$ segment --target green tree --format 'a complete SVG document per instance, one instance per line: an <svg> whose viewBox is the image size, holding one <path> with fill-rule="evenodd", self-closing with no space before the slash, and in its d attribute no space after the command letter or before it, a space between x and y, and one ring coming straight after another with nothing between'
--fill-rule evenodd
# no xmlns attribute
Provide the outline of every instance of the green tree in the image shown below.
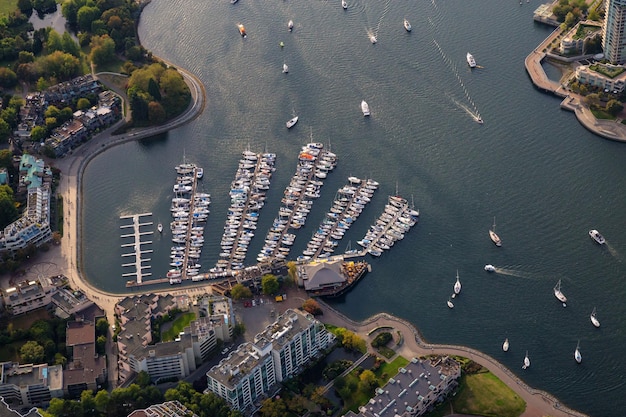
<svg viewBox="0 0 626 417"><path fill-rule="evenodd" d="M83 6L78 9L77 16L77 22L78 28L82 31L87 32L91 30L91 26L93 21L99 18L101 13L97 7Z"/></svg>
<svg viewBox="0 0 626 417"><path fill-rule="evenodd" d="M161 99L161 94L159 89L159 85L157 83L154 79L155 78L150 78L148 82L148 92L156 101L160 101Z"/></svg>
<svg viewBox="0 0 626 417"><path fill-rule="evenodd" d="M96 409L102 413L106 413L109 407L110 402L110 398L109 393L105 390L101 390L96 393L95 398Z"/></svg>
<svg viewBox="0 0 626 417"><path fill-rule="evenodd" d="M37 143L45 141L44 140L48 134L46 128L42 126L35 126L31 131L31 140Z"/></svg>
<svg viewBox="0 0 626 417"><path fill-rule="evenodd" d="M18 62L21 64L30 63L34 62L34 56L33 52L27 51L20 51L19 54L18 58Z"/></svg>
<svg viewBox="0 0 626 417"><path fill-rule="evenodd" d="M47 53L51 53L55 51L63 51L63 47L61 35L55 30L51 29L48 34L48 38L46 44Z"/></svg>
<svg viewBox="0 0 626 417"><path fill-rule="evenodd" d="M30 337L34 340L41 344L43 344L47 340L51 340L55 338L55 334L51 325L48 321L40 319L34 322L31 326L29 330Z"/></svg>
<svg viewBox="0 0 626 417"><path fill-rule="evenodd" d="M90 44L91 49L90 58L93 63L97 65L101 65L107 63L115 58L115 42L107 35L100 36L92 36Z"/></svg>
<svg viewBox="0 0 626 417"><path fill-rule="evenodd" d="M92 390L83 390L80 397L80 402L82 409L83 415L93 415L97 408L95 398Z"/></svg>
<svg viewBox="0 0 626 417"><path fill-rule="evenodd" d="M362 391L365 392L370 393L372 389L377 386L377 382L376 375L372 371L368 369L363 371L359 376L359 383Z"/></svg>
<svg viewBox="0 0 626 417"><path fill-rule="evenodd" d="M10 186L6 185L0 185L0 227L2 229L12 222L16 220L18 216L18 212L14 201L13 195L13 191Z"/></svg>
<svg viewBox="0 0 626 417"><path fill-rule="evenodd" d="M260 410L262 417L284 417L287 413L287 408L283 399L281 398L271 399L273 398L268 398L263 401Z"/></svg>
<svg viewBox="0 0 626 417"><path fill-rule="evenodd" d="M65 366L67 362L67 358L60 353L58 351L54 356L54 362L56 365L60 365Z"/></svg>
<svg viewBox="0 0 626 417"><path fill-rule="evenodd" d="M69 32L64 32L61 38L62 50L67 53L75 57L80 58L80 47L76 41L72 37Z"/></svg>
<svg viewBox="0 0 626 417"><path fill-rule="evenodd" d="M96 342L96 350L98 354L103 355L106 353L106 344L107 340L106 336L102 335L101 335L97 337Z"/></svg>
<svg viewBox="0 0 626 417"><path fill-rule="evenodd" d="M3 119L0 118L0 142L5 143L7 142L11 134L11 128L9 124Z"/></svg>
<svg viewBox="0 0 626 417"><path fill-rule="evenodd" d="M29 15L32 13L32 4L31 0L18 0L17 5L17 6L22 13Z"/></svg>
<svg viewBox="0 0 626 417"><path fill-rule="evenodd" d="M8 68L2 67L0 67L0 86L7 88L11 88L14 87L17 83L17 76L15 72Z"/></svg>
<svg viewBox="0 0 626 417"><path fill-rule="evenodd" d="M610 114L614 116L615 116L621 112L624 108L624 107L621 102L615 99L610 99L606 105L606 111Z"/></svg>
<svg viewBox="0 0 626 417"><path fill-rule="evenodd" d="M105 318L101 318L97 320L96 325L96 334L99 335L107 335L109 327L109 323L107 319Z"/></svg>
<svg viewBox="0 0 626 417"><path fill-rule="evenodd" d="M247 287L240 283L238 283L233 286L231 290L231 296L233 300L238 300L246 298L251 298L252 296L251 290Z"/></svg>
<svg viewBox="0 0 626 417"><path fill-rule="evenodd" d="M0 167L7 168L9 168L13 166L13 156L12 152L8 149L3 149L1 150L0 151Z"/></svg>
<svg viewBox="0 0 626 417"><path fill-rule="evenodd" d="M271 295L276 294L279 288L279 285L277 277L271 274L263 275L261 282L262 290L265 295Z"/></svg>
<svg viewBox="0 0 626 417"><path fill-rule="evenodd" d="M91 104L89 100L85 98L81 98L79 99L78 100L76 106L78 110L85 110L91 107Z"/></svg>
<svg viewBox="0 0 626 417"><path fill-rule="evenodd" d="M27 341L20 349L20 354L23 363L41 363L44 358L44 348L38 343L34 341Z"/></svg>
<svg viewBox="0 0 626 417"><path fill-rule="evenodd" d="M152 124L159 125L166 121L166 113L163 107L159 102L155 101L148 102L148 119Z"/></svg>

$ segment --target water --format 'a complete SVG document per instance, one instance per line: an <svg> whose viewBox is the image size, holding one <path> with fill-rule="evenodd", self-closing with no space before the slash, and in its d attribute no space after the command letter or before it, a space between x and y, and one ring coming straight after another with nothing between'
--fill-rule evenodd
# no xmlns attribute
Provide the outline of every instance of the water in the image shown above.
<svg viewBox="0 0 626 417"><path fill-rule="evenodd" d="M153 211L154 221L167 223L175 166L185 158L204 167L203 188L214 196L201 261L205 270L218 260L219 242L228 203L227 192L242 150L277 152L277 168L248 258L252 262L277 211L283 191L295 169L297 150L310 138L330 145L340 158L291 253L298 256L348 175L375 178L382 186L341 244L356 243L381 211L388 195L396 192L414 200L422 215L419 224L389 252L371 262L374 270L334 306L356 320L383 310L414 322L429 342L468 345L496 357L531 386L553 393L563 403L594 416L616 416L623 401L626 367L621 358L626 339L623 275L626 256L624 201L626 146L598 138L579 125L572 114L559 109L559 99L533 89L523 65L525 56L553 30L531 21L537 2L449 1L394 2L353 1L345 12L338 1L212 2L197 0L153 0L143 13L139 31L143 44L154 53L198 74L206 86L208 102L205 112L194 122L160 137L119 146L94 159L85 174L84 258L87 278L105 290L124 291L119 215ZM152 273L162 275L167 270L168 236L153 236ZM446 307L458 268L463 287L452 311ZM487 234L495 215L503 248L495 248ZM595 227L607 237L608 247L598 247L586 234ZM568 301L566 309L554 297L552 289L559 279ZM595 330L588 317L595 305L603 327ZM470 71L464 59L469 50L482 68ZM578 366L572 357L579 339L584 362ZM373 115L364 119L358 105L365 98ZM288 131L283 124L295 113L301 117L297 125ZM528 370L520 370L526 349L533 364ZM249 36L242 40L237 31L237 22L245 24ZM482 270L489 262L501 271L492 275ZM414 29L406 34L401 23L406 16ZM500 350L506 336L512 345L506 354ZM471 116L479 113L486 124L478 125ZM371 45L367 33L376 34L379 43ZM292 34L286 30L290 18L296 23ZM289 64L289 74L282 74L282 63Z"/></svg>

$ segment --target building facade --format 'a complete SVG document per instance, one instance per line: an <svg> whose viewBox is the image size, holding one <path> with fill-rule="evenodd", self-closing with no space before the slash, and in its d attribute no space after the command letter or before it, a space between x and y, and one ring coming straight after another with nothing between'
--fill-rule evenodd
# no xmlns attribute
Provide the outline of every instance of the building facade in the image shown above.
<svg viewBox="0 0 626 417"><path fill-rule="evenodd" d="M614 64L622 64L626 62L626 0L606 0L605 7L605 17L603 29L603 47L605 58Z"/></svg>
<svg viewBox="0 0 626 417"><path fill-rule="evenodd" d="M255 336L253 343L245 343L241 345L226 358L207 372L208 392L212 392L226 400L232 408L247 413L251 412L260 405L260 400L269 396L277 387L277 383L287 379L301 372L306 364L316 357L334 341L332 334L328 333L323 325L310 314L296 310L289 309L272 324Z"/></svg>
<svg viewBox="0 0 626 417"><path fill-rule="evenodd" d="M17 363L5 362L0 365L0 396L10 405L15 408L24 407L46 407L49 403L51 398L59 398L63 396L63 371L61 365L50 366L46 364L25 364L21 365Z"/></svg>
<svg viewBox="0 0 626 417"><path fill-rule="evenodd" d="M44 307L50 304L52 295L57 291L57 287L52 282L49 278L41 278L40 280L34 281L25 281L13 287L2 290L4 305L9 312L14 315L20 315L36 309Z"/></svg>

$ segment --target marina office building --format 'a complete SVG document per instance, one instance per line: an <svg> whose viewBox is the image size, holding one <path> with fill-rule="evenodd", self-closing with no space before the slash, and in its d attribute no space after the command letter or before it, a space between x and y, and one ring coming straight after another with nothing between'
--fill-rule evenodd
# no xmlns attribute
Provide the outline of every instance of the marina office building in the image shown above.
<svg viewBox="0 0 626 417"><path fill-rule="evenodd" d="M208 385L207 392L212 392L226 400L230 407L248 414L258 407L260 400L272 394L277 388L276 384L299 373L306 364L334 341L334 336L326 331L324 325L308 313L297 310L288 309L263 331L256 335L253 342L243 344L207 372Z"/></svg>

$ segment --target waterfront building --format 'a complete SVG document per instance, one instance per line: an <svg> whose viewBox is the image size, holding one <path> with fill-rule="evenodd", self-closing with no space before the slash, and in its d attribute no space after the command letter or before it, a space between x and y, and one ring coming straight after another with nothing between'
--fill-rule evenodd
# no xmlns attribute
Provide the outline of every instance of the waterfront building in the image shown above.
<svg viewBox="0 0 626 417"><path fill-rule="evenodd" d="M575 77L579 83L598 88L602 90L616 94L623 92L626 85L626 71L623 71L618 75L614 77L610 77L594 70L595 66L585 65L581 65L576 68ZM603 65L609 68L610 70L621 69L621 67L617 67L609 64L593 64L596 65Z"/></svg>
<svg viewBox="0 0 626 417"><path fill-rule="evenodd" d="M365 262L344 261L341 257L336 258L322 259L313 260L307 263L298 265L297 269L296 280L297 284L305 289L311 296L336 296L345 292L353 285L367 272L369 265Z"/></svg>
<svg viewBox="0 0 626 417"><path fill-rule="evenodd" d="M614 64L622 64L626 62L626 0L606 0L605 7L605 16L603 28L603 48L605 57L610 62Z"/></svg>
<svg viewBox="0 0 626 417"><path fill-rule="evenodd" d="M441 401L459 385L457 381L461 374L461 368L459 363L448 357L436 357L432 359L420 359L414 358L406 365L398 370L397 374L389 379L385 385L376 389L374 397L369 400L367 404L359 407L359 413L349 412L344 417L393 417L397 416L410 417L417 417L425 414L437 403Z"/></svg>
<svg viewBox="0 0 626 417"><path fill-rule="evenodd" d="M207 372L208 387L206 392L211 392L225 399L232 408L248 414L254 411L260 405L260 401L279 389L277 384L299 373L307 363L316 357L334 341L332 334L328 333L323 325L310 314L297 310L288 309L273 323L256 335L253 342L243 344Z"/></svg>
<svg viewBox="0 0 626 417"><path fill-rule="evenodd" d="M63 371L61 365L50 366L47 364L21 364L10 362L5 362L0 364L0 395L4 400L8 404L14 408L35 407L46 407L49 403L51 398L59 398L63 396Z"/></svg>
<svg viewBox="0 0 626 417"><path fill-rule="evenodd" d="M175 298L169 295L163 297L155 295L144 295L136 297L126 297L115 306L120 318L120 331L117 338L118 354L119 377L122 382L127 380L137 373L144 371L148 373L153 381L157 382L164 379L186 377L202 363L217 346L217 335L232 334L229 330L224 329L227 325L224 315L216 315L208 317L202 317L193 321L172 341L154 343L152 335L152 321L176 308L180 308Z"/></svg>
<svg viewBox="0 0 626 417"><path fill-rule="evenodd" d="M11 314L16 315L23 314L36 309L44 307L50 304L52 295L58 290L49 278L42 278L35 281L24 281L13 287L1 290L5 307Z"/></svg>
<svg viewBox="0 0 626 417"><path fill-rule="evenodd" d="M559 44L559 53L565 56L569 56L582 55L586 53L586 43L601 35L602 28L600 22L590 21L583 21L578 23L563 36Z"/></svg>
<svg viewBox="0 0 626 417"><path fill-rule="evenodd" d="M65 394L73 398L80 398L81 393L85 390L91 390L95 392L106 382L107 376L107 368L105 356L100 356L96 351L95 324L90 321L73 321L67 323L66 332L66 346L70 359L63 374L63 387Z"/></svg>

